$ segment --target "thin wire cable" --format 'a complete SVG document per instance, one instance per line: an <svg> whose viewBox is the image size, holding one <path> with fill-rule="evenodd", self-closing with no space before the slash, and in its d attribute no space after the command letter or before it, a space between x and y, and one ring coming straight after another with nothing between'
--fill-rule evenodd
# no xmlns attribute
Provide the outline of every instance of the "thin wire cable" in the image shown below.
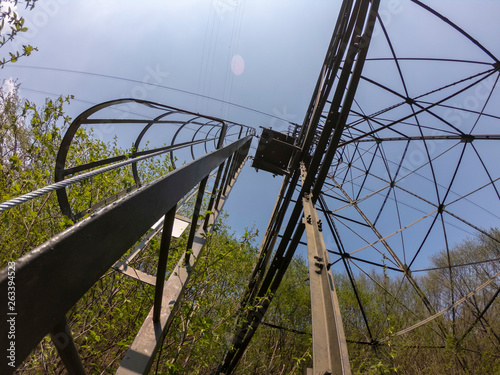
<svg viewBox="0 0 500 375"><path fill-rule="evenodd" d="M278 116L274 115L255 109L242 105L205 95L196 93L190 91L153 83L145 82L138 80L115 76L104 74L81 71L66 69L35 66L15 65L8 65L7 68L23 68L45 70L56 71L70 73L87 75L111 79L115 79L145 85L157 87L178 92L203 98L240 108L283 121L291 125L296 125L296 124Z"/></svg>
<svg viewBox="0 0 500 375"><path fill-rule="evenodd" d="M39 197L56 190L66 187L75 183L115 169L120 168L129 164L160 155L171 151L171 149L156 152L151 154L130 159L111 165L81 174L82 175L75 176L62 181L57 182L9 200L0 204L0 213Z"/></svg>

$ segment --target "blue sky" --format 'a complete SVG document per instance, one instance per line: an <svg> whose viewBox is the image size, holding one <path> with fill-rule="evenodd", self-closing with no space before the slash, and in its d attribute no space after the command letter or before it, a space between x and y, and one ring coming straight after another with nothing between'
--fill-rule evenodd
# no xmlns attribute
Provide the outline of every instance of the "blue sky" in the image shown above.
<svg viewBox="0 0 500 375"><path fill-rule="evenodd" d="M285 131L289 125L279 119L193 95L142 84L144 82L170 87L238 104L294 122L301 122L310 99L331 33L338 5L329 1L272 1L151 1L140 3L136 1L54 1L39 1L33 12L22 12L29 30L19 41L20 45L28 42L40 50L33 55L5 68L3 78L13 77L21 84L21 96L40 102L50 94L76 96L66 112L73 118L93 104L108 100L125 97L140 98L247 124L254 127L269 126ZM245 226L256 226L261 232L265 230L281 181L263 172L257 173L247 166L226 207L231 217L242 218L231 226L241 235ZM38 69L42 67L61 69L120 77L138 81L134 82L70 72ZM240 63L232 68L233 60ZM242 60L245 68L241 72Z"/></svg>
<svg viewBox="0 0 500 375"><path fill-rule="evenodd" d="M310 100L336 20L340 1L314 0L265 1L261 0L150 1L40 0L32 12L23 12L29 30L19 42L28 42L40 49L31 56L9 65L1 73L3 78L15 78L21 85L21 96L39 102L49 95L74 95L75 99L67 109L68 115L75 117L93 104L116 98L133 97L161 103L254 126L271 126L275 129L286 130L289 122L301 123ZM382 0L380 14L391 35L392 44L400 57L427 56L487 60L487 56L469 43L457 37L457 33L405 0ZM231 226L240 235L245 227L255 225L262 233L266 228L281 181L264 172L255 173L247 164L226 206ZM500 12L500 0L426 1L465 29L495 55L500 56L498 16ZM469 72L473 74L479 67L466 65L419 64L408 62L402 64L410 94L415 95L433 85L439 86ZM367 114L390 105L394 99L363 82L358 91L358 99ZM365 73L397 91L404 90L392 64L374 61L366 64ZM390 52L381 31L377 26L370 50L370 57L385 57ZM498 225L497 218L474 206L479 226ZM442 115L464 123L469 120L465 112L446 112L443 108ZM425 179L414 177L408 184L432 191ZM495 133L497 124L482 123L478 133ZM410 209L407 214L409 224L424 215ZM497 154L491 145L484 149L490 160L495 160ZM468 106L469 101L465 95L452 104ZM471 159L470 171L480 175L480 168ZM218 99L250 108L254 111L205 98ZM500 116L500 107L490 103L489 110ZM434 152L438 155L446 145L436 142ZM460 194L467 194L472 189L464 182ZM467 234L458 231L452 241L457 242ZM395 146L386 150L396 155L402 151ZM412 160L418 163L419 151L415 148ZM476 196L477 202L484 202L489 198ZM497 91L492 102L499 100ZM468 209L465 203L459 212ZM468 175L460 176L466 182ZM489 209L495 211L496 203Z"/></svg>

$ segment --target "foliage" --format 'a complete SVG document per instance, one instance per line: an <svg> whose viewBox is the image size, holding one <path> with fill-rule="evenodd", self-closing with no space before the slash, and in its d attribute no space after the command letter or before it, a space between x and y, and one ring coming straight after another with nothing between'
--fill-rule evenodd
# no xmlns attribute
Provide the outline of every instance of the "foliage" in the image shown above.
<svg viewBox="0 0 500 375"><path fill-rule="evenodd" d="M2 202L44 186L52 182L52 174L51 167L61 139L59 126L66 126L69 120L63 113L63 104L70 99L61 97L55 100L47 100L43 108L38 109L34 104L27 101L22 104L17 94L18 85L11 93L0 90L0 96L2 112L0 116L0 157L1 161L0 182L0 194ZM53 236L68 224L59 212L58 206L54 194L49 194L3 213L0 220L0 266L5 266L6 262L15 259Z"/></svg>
<svg viewBox="0 0 500 375"><path fill-rule="evenodd" d="M15 0L3 0L0 5L0 48L8 46L10 42L12 42L17 35L28 31L24 24L25 22L24 18L19 16L16 10L18 5L24 5L26 9L32 10L34 7L37 0L27 0L23 1ZM24 56L29 56L32 52L38 49L30 45L22 45L20 50L12 50L8 53L8 57L0 58L0 67L3 68L8 63L14 63Z"/></svg>
<svg viewBox="0 0 500 375"><path fill-rule="evenodd" d="M207 373L216 369L229 345L237 307L257 252L252 244L256 232L249 230L241 240L235 239L223 223L219 222L213 226L213 234L208 236L203 254L200 258L163 348L159 371L170 373ZM153 287L126 277L111 269L98 281L70 311L67 318L88 373L113 373L152 305ZM2 105L0 142L2 163L1 180L2 201L39 188L52 182L54 161L64 132L71 120L64 115L63 105L71 98L48 99L43 107L19 100L16 86L13 92L1 92ZM55 194L49 194L2 213L0 220L1 231L0 258L2 265L23 255L72 224L71 220L61 215ZM250 366L259 372L262 368L272 372L278 368L298 373L310 355L310 336L268 327L263 327L260 333L263 343L252 346L243 360L243 368ZM307 284L303 281L308 277L303 261L296 261L292 266L282 288L276 297L268 319L270 323L295 329L307 330L310 323ZM136 185L129 168L123 168L72 186L68 193L73 212L88 212L99 202ZM107 157L130 154L133 150L120 150L115 142L105 143L93 137L92 130L82 128L76 133L69 151L66 168L84 164ZM17 373L63 373L62 364L50 340L47 336L19 369ZM160 239L155 237L130 266L155 276ZM171 170L167 157L142 162L139 169L144 184ZM187 231L184 236L172 242L169 254L167 276L184 251ZM274 348L268 357L263 357L267 344Z"/></svg>

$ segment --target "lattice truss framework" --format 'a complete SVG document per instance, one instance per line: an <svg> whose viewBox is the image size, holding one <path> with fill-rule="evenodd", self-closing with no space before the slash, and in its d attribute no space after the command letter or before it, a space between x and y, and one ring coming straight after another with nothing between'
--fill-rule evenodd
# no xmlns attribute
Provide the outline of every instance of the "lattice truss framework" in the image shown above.
<svg viewBox="0 0 500 375"><path fill-rule="evenodd" d="M437 335L434 341L415 345L443 347L449 332L442 321L452 322L453 335L459 345L487 314L493 314L498 305L494 303L499 291L499 240L488 229L498 226L500 206L498 148L500 117L499 52L496 45L485 46L473 36L485 29L498 30L494 25L459 25L446 18L446 8L436 10L418 0L399 2L390 14L382 3L366 2L344 1L316 88L303 124L289 132L304 153L291 161L276 208L261 248L261 257L255 269L245 304L252 304L269 290L276 292L285 268L299 245L306 245L300 213L300 200L311 189L318 208L323 214L323 228L333 273L345 275L343 287L350 287L359 307L344 319L347 342L374 345L388 341L388 318L404 310L409 311L411 318L403 324L390 328L395 336L405 334L425 325ZM223 368L230 373L237 363L267 307L263 306L245 317L250 323L237 331L234 350L228 354ZM479 236L488 241L493 250L481 259L462 259L451 250L468 236ZM449 286L452 304L444 306L436 297L427 294L418 277L419 272L441 272L441 280ZM455 288L458 278L455 272L472 263L483 265L474 277L477 283L458 293ZM383 311L372 308L365 291L360 290L360 278L366 279L373 289L384 290L388 299ZM315 179L299 184L297 159L306 162ZM455 332L454 319L467 309L471 313L469 325L463 332ZM439 267L430 269L430 258L442 251L446 253L446 262ZM372 271L393 276L397 284L389 286ZM349 326L363 327L365 333L360 337L350 335Z"/></svg>
<svg viewBox="0 0 500 375"><path fill-rule="evenodd" d="M452 271L469 262L485 262L483 278L490 281L485 285L473 285L461 295L451 295L453 305L478 287L484 288L475 294L484 309L495 299L498 289L499 259L471 259L467 262L452 253L452 247L468 236L485 236L498 249L498 238L493 238L487 230L498 225L500 210L498 148L495 141L499 139L500 112L499 63L494 54L465 31L422 3L416 1L401 3L401 21L385 22L379 14L369 51L354 101L322 192L321 206L328 217L334 271L348 272L355 288L355 274L362 274L370 279L370 269L374 268L400 278L400 286L394 290L387 290L394 302L385 314L397 315L401 309L409 308L404 301L418 295L422 303L421 310L414 312L414 319L404 327L397 327L402 333L448 306L436 306L431 296L426 295L418 281L418 273L429 268L429 257L446 250L450 288L454 290ZM361 305L359 315L366 328L366 341L384 340L376 330L370 329L370 319ZM400 22L407 22L407 30L419 30L399 35ZM450 320L466 307L458 304L449 315ZM371 279L376 288L385 289L379 280ZM439 319L431 322L439 332ZM426 25L425 29L416 27L417 23ZM458 340L465 332L456 333Z"/></svg>

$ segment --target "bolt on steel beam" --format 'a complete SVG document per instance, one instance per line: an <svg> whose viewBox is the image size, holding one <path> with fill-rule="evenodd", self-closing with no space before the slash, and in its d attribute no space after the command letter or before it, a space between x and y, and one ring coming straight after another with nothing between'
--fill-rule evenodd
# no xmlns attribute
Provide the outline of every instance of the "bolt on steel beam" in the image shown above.
<svg viewBox="0 0 500 375"><path fill-rule="evenodd" d="M312 329L313 349L313 365L312 374L317 375L331 374L336 375L350 375L351 371L339 304L332 274L330 270L330 261L322 233L322 223L314 206L312 195L305 193L302 199L304 211L303 222L305 226L307 241L309 277L311 300ZM305 165L301 162L300 166L302 182L306 179L307 173Z"/></svg>

